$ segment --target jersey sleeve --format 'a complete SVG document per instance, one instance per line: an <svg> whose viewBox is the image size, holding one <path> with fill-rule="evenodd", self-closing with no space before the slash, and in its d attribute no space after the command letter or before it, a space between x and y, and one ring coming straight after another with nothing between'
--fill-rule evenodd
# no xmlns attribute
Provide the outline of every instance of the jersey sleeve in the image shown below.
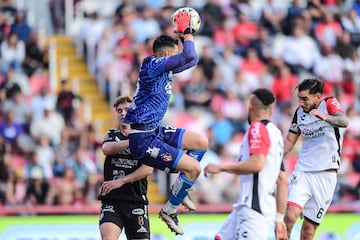
<svg viewBox="0 0 360 240"><path fill-rule="evenodd" d="M168 60L165 67L165 71L171 71L174 73L178 73L192 67L196 65L198 58L193 41L185 41L184 44L183 52L169 57L167 58Z"/></svg>
<svg viewBox="0 0 360 240"><path fill-rule="evenodd" d="M334 113L344 113L344 111L341 106L337 99L335 97L331 97L326 100L326 106L327 110L330 115L334 115Z"/></svg>
<svg viewBox="0 0 360 240"><path fill-rule="evenodd" d="M298 127L297 118L297 113L298 109L297 109L294 114L291 124L290 129L289 127L289 132L299 135L301 134L300 128Z"/></svg>
<svg viewBox="0 0 360 240"><path fill-rule="evenodd" d="M255 122L250 125L248 132L248 137L250 154L267 154L269 150L270 146L270 139L268 131L266 127L263 123L259 122Z"/></svg>
<svg viewBox="0 0 360 240"><path fill-rule="evenodd" d="M103 143L108 142L114 142L115 140L115 129L112 129L108 130L103 140Z"/></svg>

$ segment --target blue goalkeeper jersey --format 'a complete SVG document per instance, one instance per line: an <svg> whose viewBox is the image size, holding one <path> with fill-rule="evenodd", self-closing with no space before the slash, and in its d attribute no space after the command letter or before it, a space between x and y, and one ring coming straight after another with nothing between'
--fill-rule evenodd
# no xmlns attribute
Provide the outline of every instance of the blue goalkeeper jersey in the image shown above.
<svg viewBox="0 0 360 240"><path fill-rule="evenodd" d="M193 41L185 41L184 43L183 52L172 56L167 57L157 58L153 55L145 58L142 63L140 69L139 77L133 102L127 112L124 122L128 124L139 124L148 126L154 128L158 127L160 125L168 107L169 101L172 91L172 85L173 83L172 74L178 73L196 65L198 60Z"/></svg>

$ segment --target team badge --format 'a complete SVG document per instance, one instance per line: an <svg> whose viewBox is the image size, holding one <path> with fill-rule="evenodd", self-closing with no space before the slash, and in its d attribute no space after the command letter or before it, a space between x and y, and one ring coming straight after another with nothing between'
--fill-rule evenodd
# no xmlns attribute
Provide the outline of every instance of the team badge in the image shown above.
<svg viewBox="0 0 360 240"><path fill-rule="evenodd" d="M161 155L161 158L164 159L162 160L167 162L172 161L172 157L169 153L165 153Z"/></svg>

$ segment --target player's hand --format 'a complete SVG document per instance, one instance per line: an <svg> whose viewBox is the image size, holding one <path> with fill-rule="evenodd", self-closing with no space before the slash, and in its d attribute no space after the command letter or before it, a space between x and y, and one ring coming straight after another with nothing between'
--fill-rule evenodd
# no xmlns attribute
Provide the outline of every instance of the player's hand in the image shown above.
<svg viewBox="0 0 360 240"><path fill-rule="evenodd" d="M102 192L104 193L108 193L115 189L119 188L124 185L124 181L121 180L121 178L119 179L107 181L104 181L102 185Z"/></svg>
<svg viewBox="0 0 360 240"><path fill-rule="evenodd" d="M276 222L275 227L275 232L276 240L288 240L286 226L284 222Z"/></svg>
<svg viewBox="0 0 360 240"><path fill-rule="evenodd" d="M207 178L209 172L211 174L219 173L220 171L219 165L215 164L208 164L204 169L204 174Z"/></svg>
<svg viewBox="0 0 360 240"><path fill-rule="evenodd" d="M312 109L309 113L314 116L315 116L324 121L327 119L327 115L323 114L322 112L317 109Z"/></svg>
<svg viewBox="0 0 360 240"><path fill-rule="evenodd" d="M175 31L177 33L182 35L192 33L191 26L191 14L186 11L179 11L174 17L174 18L177 23L177 27Z"/></svg>

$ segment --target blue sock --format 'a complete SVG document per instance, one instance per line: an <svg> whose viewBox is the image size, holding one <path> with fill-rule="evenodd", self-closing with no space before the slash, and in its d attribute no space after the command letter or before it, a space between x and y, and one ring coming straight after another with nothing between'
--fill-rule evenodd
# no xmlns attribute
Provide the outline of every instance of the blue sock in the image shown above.
<svg viewBox="0 0 360 240"><path fill-rule="evenodd" d="M186 154L194 158L199 162L201 161L206 151L207 150L188 150Z"/></svg>
<svg viewBox="0 0 360 240"><path fill-rule="evenodd" d="M176 180L174 184L169 198L169 202L172 204L176 206L178 206L181 204L188 193L188 192L193 185L195 181L188 179L182 172Z"/></svg>

